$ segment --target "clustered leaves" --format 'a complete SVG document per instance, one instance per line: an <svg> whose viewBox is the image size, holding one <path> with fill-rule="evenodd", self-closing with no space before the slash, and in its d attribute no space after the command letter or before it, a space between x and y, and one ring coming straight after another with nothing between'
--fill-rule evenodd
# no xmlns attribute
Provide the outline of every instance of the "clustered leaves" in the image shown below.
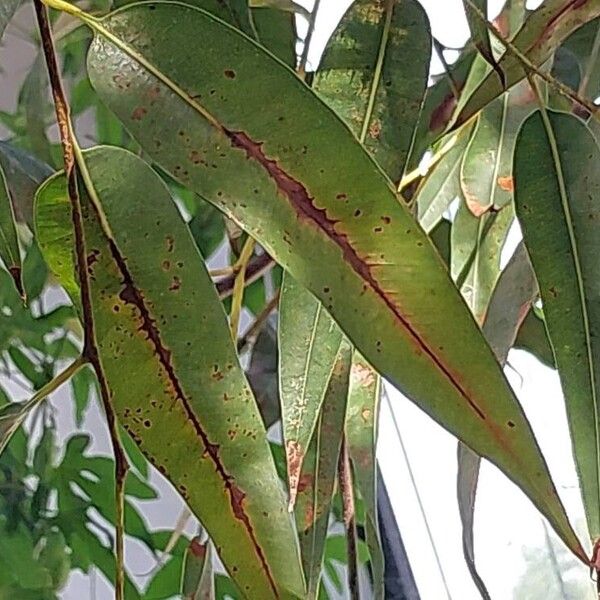
<svg viewBox="0 0 600 600"><path fill-rule="evenodd" d="M0 144L0 364L2 379L26 387L28 403L3 395L0 426L0 562L0 597L55 598L73 569L98 570L115 583L117 598L327 598L332 590L359 597L358 572L378 599L386 596L378 517L375 448L383 377L459 439L457 485L465 558L482 597L490 596L475 567L473 518L480 459L489 459L526 493L570 551L587 565L591 560L570 524L532 430L502 370L512 347L524 348L560 372L589 530L592 545L600 535L600 439L596 244L599 194L596 95L600 89L598 3L549 0L530 12L524 0L509 0L493 23L486 19L487 2L463 0L472 38L451 65L430 30L426 13L416 0L355 0L333 32L318 66L306 61L319 3L311 15L291 1L92 1L84 4L49 0L53 27L22 86L16 111L0 115L11 136ZM85 434L57 440L54 405L42 401L70 378L77 427L98 387L106 409L117 417L116 447L123 443L131 469L126 475L111 459L90 454ZM134 499L153 499L149 464L166 477L201 524L196 536L150 531ZM114 551L122 530L160 557L149 583L141 591ZM61 113L58 83L46 77L47 58L55 49L61 54L61 78L69 89L71 116ZM54 117L47 98L49 85L57 101L63 153L47 134ZM21 4L18 0L0 5L0 36ZM79 134L78 116L94 114L93 144ZM445 71L428 84L430 57L434 45ZM309 21L304 50L297 56L296 19ZM237 332L242 307L251 324ZM524 240L510 242L518 219Z"/></svg>

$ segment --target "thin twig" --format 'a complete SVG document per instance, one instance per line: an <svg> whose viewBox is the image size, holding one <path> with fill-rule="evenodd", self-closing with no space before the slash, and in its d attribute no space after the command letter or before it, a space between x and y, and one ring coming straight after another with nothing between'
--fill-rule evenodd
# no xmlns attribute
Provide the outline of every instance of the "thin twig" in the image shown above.
<svg viewBox="0 0 600 600"><path fill-rule="evenodd" d="M460 93L458 84L444 55L444 47L439 40L435 37L433 37L433 46L436 53L444 69L445 75L448 80L452 93L455 99L458 100Z"/></svg>
<svg viewBox="0 0 600 600"><path fill-rule="evenodd" d="M246 345L256 338L264 326L271 313L277 308L280 296L280 289L278 289L274 295L265 306L261 312L239 340L237 345L239 354L245 349Z"/></svg>
<svg viewBox="0 0 600 600"><path fill-rule="evenodd" d="M307 33L304 40L304 45L297 71L301 78L305 76L306 69L311 42L315 27L318 12L320 4L320 0L315 0L308 23Z"/></svg>
<svg viewBox="0 0 600 600"><path fill-rule="evenodd" d="M275 265L275 261L268 254L264 253L253 257L246 267L244 283L246 287L261 277L270 269ZM217 291L221 300L229 297L232 295L235 282L235 274L218 281L216 284Z"/></svg>
<svg viewBox="0 0 600 600"><path fill-rule="evenodd" d="M345 433L342 437L338 466L338 472L340 492L342 498L343 514L343 519L346 533L348 561L348 583L350 596L351 600L360 600L358 573L357 536L353 485L353 481Z"/></svg>
<svg viewBox="0 0 600 600"><path fill-rule="evenodd" d="M522 63L525 73L528 71L537 75L545 81L558 92L588 110L592 116L598 119L599 117L598 107L594 104L567 86L563 84L552 76L542 71L523 54L513 43L506 39L493 23L489 22L481 10L474 4L473 0L466 0L480 20L485 23L487 28L504 47L505 51L511 53Z"/></svg>
<svg viewBox="0 0 600 600"><path fill-rule="evenodd" d="M109 429L115 461L115 529L116 533L115 552L116 569L115 578L115 600L123 600L124 596L124 487L128 466L128 462L120 441L116 416L112 405L107 381L99 357L94 325L94 320L90 284L88 278L86 244L81 203L78 187L78 157L81 158L81 152L78 148L70 115L70 111L63 88L46 6L39 0L34 0L34 4L55 107L57 121L64 158L64 165L68 194L70 200L75 241L75 254L83 315L84 339L83 355L92 365L97 377Z"/></svg>
<svg viewBox="0 0 600 600"><path fill-rule="evenodd" d="M245 274L248 263L254 251L255 245L255 240L250 236L248 236L241 251L240 256L235 265L236 273L233 291L230 315L230 328L232 337L235 343L237 339L240 318L245 286Z"/></svg>

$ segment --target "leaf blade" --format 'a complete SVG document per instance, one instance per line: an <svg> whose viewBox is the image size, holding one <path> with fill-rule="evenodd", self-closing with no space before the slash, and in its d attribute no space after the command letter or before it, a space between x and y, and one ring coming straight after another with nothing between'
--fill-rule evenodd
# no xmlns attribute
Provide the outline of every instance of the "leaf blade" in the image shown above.
<svg viewBox="0 0 600 600"><path fill-rule="evenodd" d="M279 365L280 395L283 435L288 471L288 481L290 497L289 506L293 508L297 494L302 465L312 437L342 340L342 333L314 296L293 280L289 275L284 275L279 308Z"/></svg>
<svg viewBox="0 0 600 600"><path fill-rule="evenodd" d="M569 546L583 559L583 553L568 521L526 419L430 243L398 200L393 187L336 116L324 107L294 74L244 37L200 11L158 2L120 10L101 23L88 21L97 33L87 60L90 77L96 90L156 161L179 179L240 223L287 269L319 298L363 355L380 371L432 416L490 459L522 487L549 518ZM175 56L179 50L162 29L173 24L203 32L203 42L190 50L202 65L200 72L193 62L164 64L164 57ZM250 103L270 107L282 127L273 128L271 118L263 119L263 110L249 111ZM286 86L285 104L274 102L269 81ZM159 116L166 97L178 124L174 128ZM406 277L414 276L416 264L422 277L419 289L403 286ZM443 310L457 329L448 329L430 316ZM330 132L325 141L314 138L314 122ZM340 146L344 148L344 178L338 175ZM215 164L219 177L206 177L204 169ZM196 150L209 166L195 164ZM136 39L139 30L145 31L143 48ZM261 198L261 202L250 201L248 188ZM423 289L435 290L424 302ZM160 91L151 98L147 94L157 87ZM264 223L278 224L266 232ZM257 80L256 73L264 73L265 81ZM408 358L399 365L396 355ZM489 434L479 434L483 423ZM120 87L129 82L127 95ZM370 213L363 212L367 198ZM365 337L365 322L371 333Z"/></svg>
<svg viewBox="0 0 600 600"><path fill-rule="evenodd" d="M103 215L97 216L91 200L86 201L85 225L89 251L90 276L99 350L119 420L150 461L171 480L218 544L223 561L246 595L265 597L291 597L302 595L302 582L296 540L258 410L227 333L226 317L200 255L164 184L142 160L122 149L100 147L86 153L86 160ZM44 236L44 204L61 204L66 224L70 214L63 178L56 177L48 181L37 196L37 235L46 247L56 241ZM132 358L137 370L129 377L123 378L123 355ZM111 238L99 224L100 217L115 236ZM205 354L203 336L211 340L210 353ZM200 321L201 329L193 331L188 324ZM140 218L139 201L144 202L144 218ZM271 534L275 525L278 535Z"/></svg>
<svg viewBox="0 0 600 600"><path fill-rule="evenodd" d="M595 332L600 320L595 304L597 291L593 281L595 270L594 244L596 208L593 202L600 189L600 181L595 169L595 161L600 159L600 151L591 133L579 119L565 114L549 112L546 117L538 111L528 119L520 132L515 153L516 205L524 236L540 287L546 325L553 348L565 397L574 451L590 535L594 541L600 534L600 471L598 393L597 353L599 349L595 340ZM538 158L534 172L527 166L525 153L534 150ZM544 194L544 218L540 219L542 207L537 193ZM551 266L546 259L549 255L553 257Z"/></svg>
<svg viewBox="0 0 600 600"><path fill-rule="evenodd" d="M400 182L414 137L414 129L420 113L426 88L431 50L431 37L427 15L419 3L412 0L388 0L378 3L367 0L361 0L352 4L340 22L328 43L314 81L314 87L326 101L348 124L373 155L392 181Z"/></svg>
<svg viewBox="0 0 600 600"><path fill-rule="evenodd" d="M600 6L593 1L567 0L547 0L531 14L512 40L512 44L532 63L537 67L541 66L558 46L577 29L600 15ZM511 50L507 50L498 61L498 67L504 75L504 82L494 70L487 74L459 111L451 127L455 128L464 123L507 89L525 77L521 61Z"/></svg>
<svg viewBox="0 0 600 600"><path fill-rule="evenodd" d="M10 193L6 179L3 170L0 165L0 258L11 275L19 295L24 298L24 291L22 279L22 265L16 225L15 215Z"/></svg>

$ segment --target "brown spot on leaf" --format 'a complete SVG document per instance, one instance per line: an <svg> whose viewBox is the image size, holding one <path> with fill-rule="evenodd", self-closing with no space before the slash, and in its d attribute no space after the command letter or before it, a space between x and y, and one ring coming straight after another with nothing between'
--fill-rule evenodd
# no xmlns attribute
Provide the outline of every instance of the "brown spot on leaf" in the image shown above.
<svg viewBox="0 0 600 600"><path fill-rule="evenodd" d="M446 95L438 106L432 111L429 123L429 131L436 131L445 127L451 118L457 103L456 98L451 92Z"/></svg>
<svg viewBox="0 0 600 600"><path fill-rule="evenodd" d="M226 69L224 72L224 76L229 79L235 79L236 75L235 71L231 69Z"/></svg>
<svg viewBox="0 0 600 600"><path fill-rule="evenodd" d="M147 109L144 107L139 106L141 107L136 107L133 111L131 116L132 120L139 121L140 121L144 118L147 113Z"/></svg>
<svg viewBox="0 0 600 600"><path fill-rule="evenodd" d="M169 287L169 291L177 291L180 289L181 285L181 281L179 277L175 276L174 276L171 284Z"/></svg>
<svg viewBox="0 0 600 600"><path fill-rule="evenodd" d="M200 542L200 537L198 536L191 540L188 547L191 553L195 556L201 559L204 559L206 555L207 549L206 545Z"/></svg>
<svg viewBox="0 0 600 600"><path fill-rule="evenodd" d="M512 176L501 176L497 178L497 183L500 188L504 191L509 192L514 192L514 181Z"/></svg>
<svg viewBox="0 0 600 600"><path fill-rule="evenodd" d="M369 128L369 136L374 139L378 139L380 136L382 127L381 126L381 122L378 120L373 120L370 125Z"/></svg>
<svg viewBox="0 0 600 600"><path fill-rule="evenodd" d="M223 133L228 136L233 146L244 151L247 157L261 165L276 184L282 196L286 197L300 218L308 220L340 248L345 260L352 269L368 286L393 315L402 328L407 332L419 350L424 351L467 403L482 420L486 419L485 414L464 387L456 374L438 357L403 313L374 275L366 259L358 253L347 233L336 227L339 222L328 215L326 209L318 207L306 188L302 184L281 168L277 161L269 158L265 155L261 143L254 141L243 131L231 131L222 127Z"/></svg>

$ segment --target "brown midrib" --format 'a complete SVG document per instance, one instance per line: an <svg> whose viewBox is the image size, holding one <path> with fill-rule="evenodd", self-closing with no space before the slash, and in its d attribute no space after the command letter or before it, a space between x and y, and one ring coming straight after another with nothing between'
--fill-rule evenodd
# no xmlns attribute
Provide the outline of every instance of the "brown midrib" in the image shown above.
<svg viewBox="0 0 600 600"><path fill-rule="evenodd" d="M245 132L229 130L223 127L223 131L230 140L233 146L244 150L249 158L253 159L261 165L275 182L278 190L286 196L297 211L315 223L342 251L344 258L358 276L367 283L372 290L385 304L421 349L442 372L474 411L483 421L487 418L478 405L474 402L449 370L403 315L383 290L372 273L370 267L349 242L347 235L338 233L335 229L336 222L329 218L325 210L315 206L305 187L282 169L275 160L269 158L264 154L261 144L251 139Z"/></svg>
<svg viewBox="0 0 600 600"><path fill-rule="evenodd" d="M135 307L139 310L142 321L141 329L146 333L153 346L160 363L166 373L175 393L176 399L180 401L188 418L193 425L215 467L216 471L223 481L230 497L230 503L235 517L242 522L246 530L268 580L275 597L279 597L279 593L262 548L258 542L252 524L242 505L243 497L237 500L234 496L235 492L232 482L234 478L228 474L218 455L218 445L211 443L206 432L199 422L190 404L174 371L170 358L170 352L163 344L157 329L141 294L135 285L124 258L121 254L114 240L106 238L112 256L122 276L123 293L128 291ZM126 303L130 301L122 298Z"/></svg>

